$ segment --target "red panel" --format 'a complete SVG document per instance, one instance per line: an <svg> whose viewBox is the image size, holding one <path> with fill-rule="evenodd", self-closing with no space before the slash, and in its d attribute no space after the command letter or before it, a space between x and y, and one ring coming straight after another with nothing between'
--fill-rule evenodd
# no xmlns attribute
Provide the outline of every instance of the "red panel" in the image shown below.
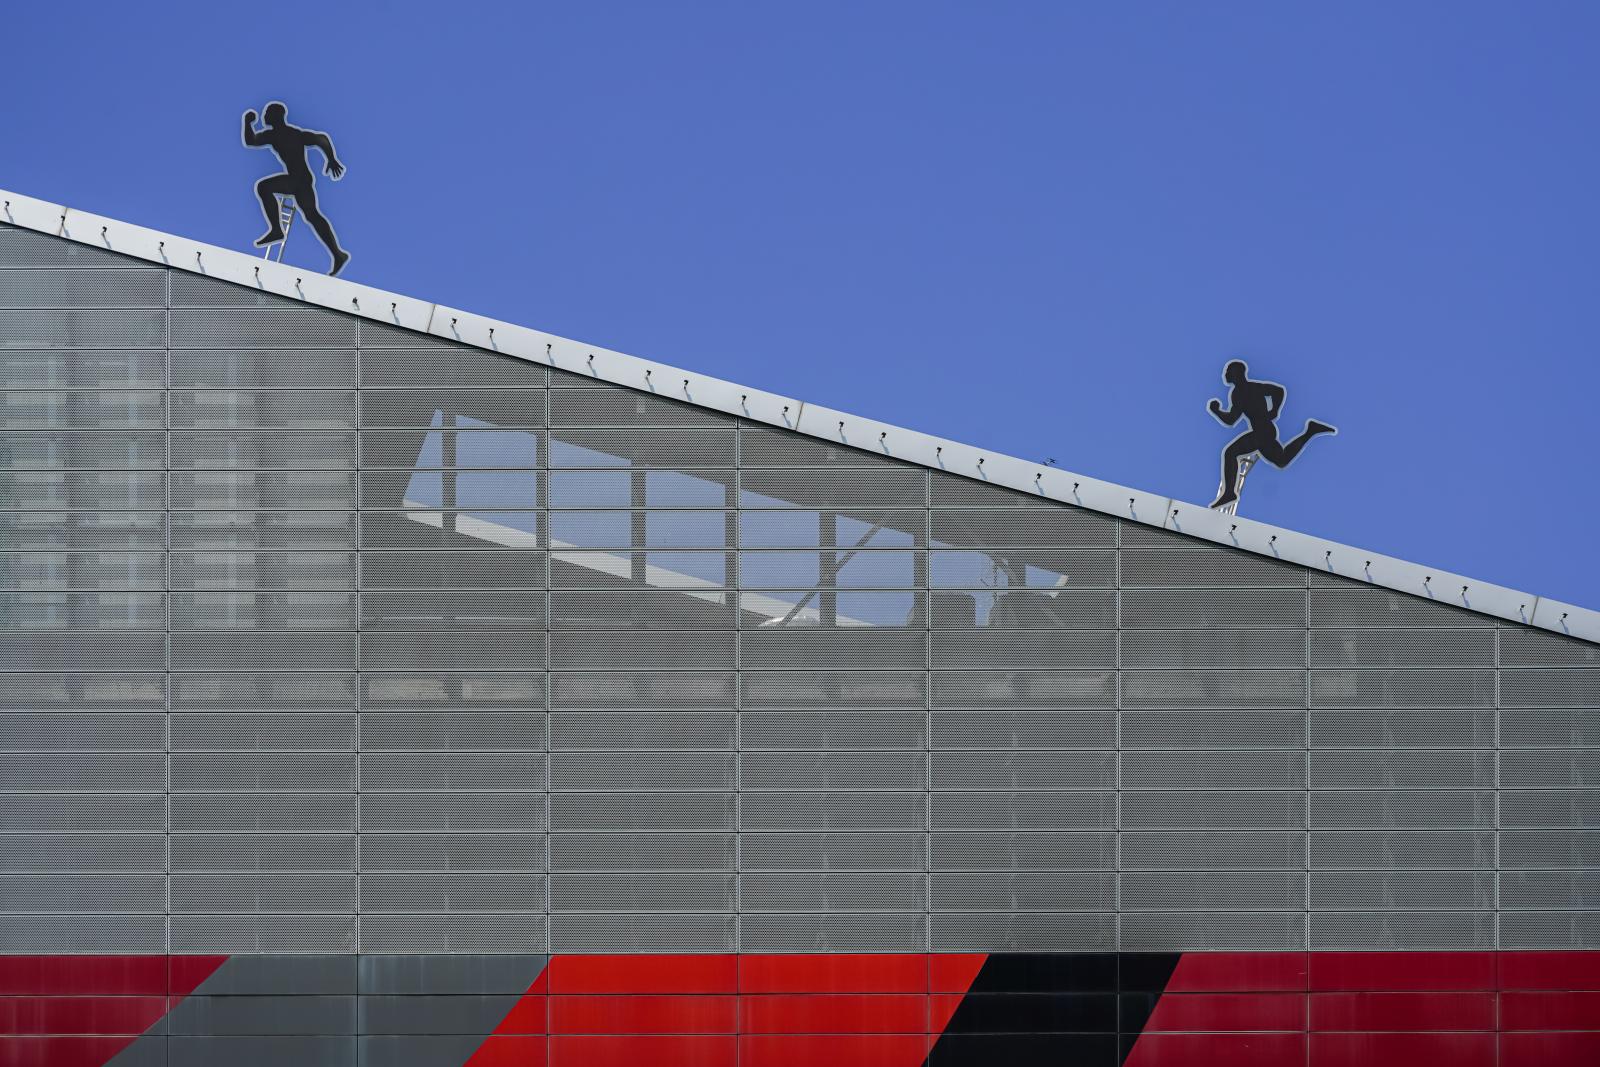
<svg viewBox="0 0 1600 1067"><path fill-rule="evenodd" d="M1522 1034L1503 1034L1500 1039L1500 1067L1593 1067L1600 1062L1600 1033L1526 1033Z"/></svg>
<svg viewBox="0 0 1600 1067"><path fill-rule="evenodd" d="M167 997L87 997L0 997L0 1034L33 1035L140 1035L167 1013Z"/></svg>
<svg viewBox="0 0 1600 1067"><path fill-rule="evenodd" d="M551 1034L730 1034L735 1032L738 1013L736 997L729 995L699 995L677 996L645 995L553 995L548 998Z"/></svg>
<svg viewBox="0 0 1600 1067"><path fill-rule="evenodd" d="M1246 993L1242 994L1167 994L1161 996L1143 1032L1200 1031L1299 1031L1305 1029L1305 996L1298 993Z"/></svg>
<svg viewBox="0 0 1600 1067"><path fill-rule="evenodd" d="M1311 998L1311 1029L1329 1031L1462 1031L1495 1029L1495 993L1344 993L1314 994Z"/></svg>
<svg viewBox="0 0 1600 1067"><path fill-rule="evenodd" d="M1329 952L1311 954L1310 986L1313 991L1457 991L1493 991L1496 987L1495 954L1488 952L1368 952L1338 953Z"/></svg>
<svg viewBox="0 0 1600 1067"><path fill-rule="evenodd" d="M1168 992L1289 992L1302 991L1308 988L1306 953L1208 953L1183 953L1166 987Z"/></svg>
<svg viewBox="0 0 1600 1067"><path fill-rule="evenodd" d="M225 956L174 956L169 958L169 992L182 997L191 993L217 970L229 958Z"/></svg>
<svg viewBox="0 0 1600 1067"><path fill-rule="evenodd" d="M130 1037L12 1037L0 1038L0 1065L7 1067L100 1067L137 1039Z"/></svg>
<svg viewBox="0 0 1600 1067"><path fill-rule="evenodd" d="M1145 1034L1139 1036L1123 1067L1302 1067L1306 1059L1306 1038L1304 1034Z"/></svg>
<svg viewBox="0 0 1600 1067"><path fill-rule="evenodd" d="M744 993L921 993L928 989L930 958L922 954L830 954L826 955L748 955L740 958L739 990Z"/></svg>
<svg viewBox="0 0 1600 1067"><path fill-rule="evenodd" d="M467 1067L546 1067L546 1037L491 1036L479 1047L467 1062Z"/></svg>
<svg viewBox="0 0 1600 1067"><path fill-rule="evenodd" d="M986 959L987 954L938 954L930 957L928 970L930 991L936 993L953 993L966 994Z"/></svg>
<svg viewBox="0 0 1600 1067"><path fill-rule="evenodd" d="M1501 1028L1505 1030L1600 1030L1600 992L1584 991L1580 992L1508 992L1501 994Z"/></svg>
<svg viewBox="0 0 1600 1067"><path fill-rule="evenodd" d="M814 1035L757 1035L741 1037L739 1043L739 1067L920 1067L932 1046L933 1038L927 1035Z"/></svg>
<svg viewBox="0 0 1600 1067"><path fill-rule="evenodd" d="M1500 985L1501 989L1600 990L1600 952L1500 952Z"/></svg>
<svg viewBox="0 0 1600 1067"><path fill-rule="evenodd" d="M735 1067L737 1055L736 1039L731 1036L696 1035L692 1036L552 1036L549 1040L549 1067L707 1067Z"/></svg>
<svg viewBox="0 0 1600 1067"><path fill-rule="evenodd" d="M740 997L740 1032L757 1034L807 1033L812 1034L922 1034L928 1030L928 996L920 994L816 994L812 995L744 995Z"/></svg>
<svg viewBox="0 0 1600 1067"><path fill-rule="evenodd" d="M733 955L599 955L593 956L554 956L548 964L549 988L552 993L656 993L736 993L738 965Z"/></svg>
<svg viewBox="0 0 1600 1067"><path fill-rule="evenodd" d="M70 995L165 995L167 991L167 958L163 956L0 956L0 995L43 996Z"/></svg>
<svg viewBox="0 0 1600 1067"><path fill-rule="evenodd" d="M1311 1037L1309 1067L1421 1067L1426 1064L1452 1067L1496 1067L1496 1037L1490 1033L1422 1033L1340 1034L1312 1033Z"/></svg>

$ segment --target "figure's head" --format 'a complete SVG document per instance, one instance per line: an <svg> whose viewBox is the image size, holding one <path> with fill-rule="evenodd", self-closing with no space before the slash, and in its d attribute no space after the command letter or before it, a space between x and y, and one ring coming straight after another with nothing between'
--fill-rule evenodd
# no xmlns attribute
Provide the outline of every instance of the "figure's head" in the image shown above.
<svg viewBox="0 0 1600 1067"><path fill-rule="evenodd" d="M1224 380L1233 385L1239 385L1247 379L1247 364L1241 360L1232 360L1225 367L1223 373Z"/></svg>
<svg viewBox="0 0 1600 1067"><path fill-rule="evenodd" d="M287 111L286 107L283 103L275 101L266 105L263 112L263 117L266 125L274 127L282 125L286 121Z"/></svg>

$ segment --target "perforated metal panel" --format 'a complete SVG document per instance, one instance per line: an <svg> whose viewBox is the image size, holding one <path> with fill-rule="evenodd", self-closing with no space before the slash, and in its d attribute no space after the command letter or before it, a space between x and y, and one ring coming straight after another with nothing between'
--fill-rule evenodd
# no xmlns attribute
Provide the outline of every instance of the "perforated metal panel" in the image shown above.
<svg viewBox="0 0 1600 1067"><path fill-rule="evenodd" d="M601 952L1600 947L1600 655L1592 644L904 463L869 449L794 434L681 402L677 380L634 390L38 235L0 228L0 945L49 952Z"/></svg>

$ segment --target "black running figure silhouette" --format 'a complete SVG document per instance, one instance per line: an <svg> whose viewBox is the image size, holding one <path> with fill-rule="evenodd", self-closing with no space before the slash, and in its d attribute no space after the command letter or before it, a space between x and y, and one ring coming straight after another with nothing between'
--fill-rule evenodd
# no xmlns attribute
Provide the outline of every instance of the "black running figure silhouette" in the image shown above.
<svg viewBox="0 0 1600 1067"><path fill-rule="evenodd" d="M284 168L282 173L263 178L255 186L269 229L253 243L260 248L284 240L277 197L291 197L332 257L330 276L337 276L352 257L339 246L334 229L318 208L315 191L315 179L307 160L307 149L315 147L325 156L324 172L337 182L346 171L336 155L332 141L326 133L298 128L287 122L287 108L283 103L275 101L267 104L263 110L265 129L256 128L257 113L251 109L243 115L243 143L249 147L268 147L275 153Z"/></svg>
<svg viewBox="0 0 1600 1067"><path fill-rule="evenodd" d="M1280 469L1287 467L1314 436L1325 433L1334 434L1338 431L1334 426L1315 420L1308 420L1303 431L1286 445L1279 442L1276 421L1286 401L1286 390L1282 385L1271 382L1249 380L1246 362L1234 359L1226 365L1222 378L1232 386L1226 411L1219 400L1213 399L1208 403L1208 411L1224 425L1233 427L1242 417L1248 420L1250 428L1227 445L1222 454L1222 479L1219 496L1210 508L1221 508L1237 500L1239 466L1244 457L1254 453Z"/></svg>

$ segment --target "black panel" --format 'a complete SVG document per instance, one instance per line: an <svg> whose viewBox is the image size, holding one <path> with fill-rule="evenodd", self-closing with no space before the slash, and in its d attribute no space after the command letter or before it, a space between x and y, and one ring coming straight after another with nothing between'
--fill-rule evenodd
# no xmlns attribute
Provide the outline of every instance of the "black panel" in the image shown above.
<svg viewBox="0 0 1600 1067"><path fill-rule="evenodd" d="M939 1039L927 1062L928 1067L1021 1067L1025 1065L1049 1065L1053 1067L1115 1067L1120 1061L1117 1038L1108 1034L947 1034Z"/></svg>
<svg viewBox="0 0 1600 1067"><path fill-rule="evenodd" d="M1025 992L1032 993L1055 992L1114 992L1117 988L1117 957L1113 954L1052 953L1048 954L993 954L988 957L969 992Z"/></svg>
<svg viewBox="0 0 1600 1067"><path fill-rule="evenodd" d="M988 957L929 1056L927 1067L973 1064L1031 1067L1120 1063L1149 1018L1179 959L1179 954L995 954Z"/></svg>
<svg viewBox="0 0 1600 1067"><path fill-rule="evenodd" d="M1124 992L1149 992L1158 994L1164 990L1176 966L1181 954L1175 953L1124 953L1119 956L1119 973L1118 990Z"/></svg>
<svg viewBox="0 0 1600 1067"><path fill-rule="evenodd" d="M1137 1036L1142 1030L1152 1013L1161 994L1148 992L1124 993L1119 996L1118 1028L1122 1033Z"/></svg>
<svg viewBox="0 0 1600 1067"><path fill-rule="evenodd" d="M1117 1028L1115 995L1107 993L994 994L968 992L946 1032L1019 1033L1115 1033Z"/></svg>

